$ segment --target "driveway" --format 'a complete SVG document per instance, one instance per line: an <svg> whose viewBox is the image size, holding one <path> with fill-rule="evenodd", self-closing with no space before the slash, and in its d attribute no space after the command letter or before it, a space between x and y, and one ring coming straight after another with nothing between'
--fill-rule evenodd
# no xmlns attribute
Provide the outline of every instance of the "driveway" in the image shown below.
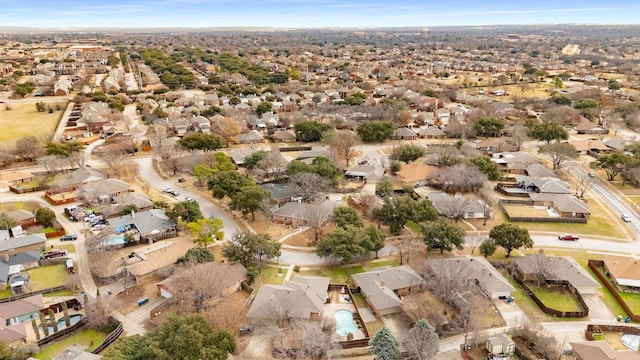
<svg viewBox="0 0 640 360"><path fill-rule="evenodd" d="M400 345L411 327L411 321L407 316L402 313L397 314L393 314L380 317L384 324L395 337ZM370 334L371 337L376 334Z"/></svg>
<svg viewBox="0 0 640 360"><path fill-rule="evenodd" d="M592 321L609 320L615 319L614 315L607 307L602 300L599 295L594 295L588 294L586 295L582 295L582 297L589 309L589 317ZM606 289L601 291L607 291Z"/></svg>

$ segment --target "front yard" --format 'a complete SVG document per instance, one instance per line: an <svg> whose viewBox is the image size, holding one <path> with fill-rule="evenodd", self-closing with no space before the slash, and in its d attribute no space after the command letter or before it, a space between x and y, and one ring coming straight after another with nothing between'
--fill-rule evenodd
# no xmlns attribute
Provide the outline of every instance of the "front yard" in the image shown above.
<svg viewBox="0 0 640 360"><path fill-rule="evenodd" d="M549 287L543 286L539 287L532 283L527 283L527 285L540 300L548 307L556 310L569 312L572 311L580 311L584 310L578 300L569 290L564 287L558 286Z"/></svg>

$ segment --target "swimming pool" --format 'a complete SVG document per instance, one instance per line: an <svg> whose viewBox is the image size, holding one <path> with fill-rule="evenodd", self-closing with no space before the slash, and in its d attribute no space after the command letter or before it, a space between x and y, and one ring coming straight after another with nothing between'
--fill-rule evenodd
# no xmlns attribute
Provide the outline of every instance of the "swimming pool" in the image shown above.
<svg viewBox="0 0 640 360"><path fill-rule="evenodd" d="M102 241L102 245L105 246L121 245L125 244L125 240L123 235L111 235L106 240Z"/></svg>
<svg viewBox="0 0 640 360"><path fill-rule="evenodd" d="M336 321L336 332L341 336L346 336L350 333L354 333L357 329L355 324L353 320L353 312L346 310L339 310L334 313L334 317Z"/></svg>
<svg viewBox="0 0 640 360"><path fill-rule="evenodd" d="M70 324L73 325L77 323L82 317L82 314L72 314L74 315L70 315ZM57 324L58 330L59 330L66 327L66 323L64 317L57 320ZM52 326L48 326L49 334L51 334L54 332L54 328ZM42 325L37 326L41 332L42 330Z"/></svg>

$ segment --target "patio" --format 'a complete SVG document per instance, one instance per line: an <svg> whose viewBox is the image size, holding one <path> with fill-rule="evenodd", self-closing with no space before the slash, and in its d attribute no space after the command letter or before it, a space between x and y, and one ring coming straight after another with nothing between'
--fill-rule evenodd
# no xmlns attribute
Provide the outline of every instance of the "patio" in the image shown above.
<svg viewBox="0 0 640 360"><path fill-rule="evenodd" d="M343 293L341 290L329 290L329 296L330 302L324 305L322 314L322 326L333 324L334 329L336 326L336 322L335 313L340 310L345 310L355 314L356 308L353 299L349 296L348 292ZM357 340L366 338L365 334L362 328L365 324L358 324L359 321L353 321L357 329L353 334L353 338L350 340ZM342 336L335 330L332 335L332 341L334 342L347 341L347 336Z"/></svg>

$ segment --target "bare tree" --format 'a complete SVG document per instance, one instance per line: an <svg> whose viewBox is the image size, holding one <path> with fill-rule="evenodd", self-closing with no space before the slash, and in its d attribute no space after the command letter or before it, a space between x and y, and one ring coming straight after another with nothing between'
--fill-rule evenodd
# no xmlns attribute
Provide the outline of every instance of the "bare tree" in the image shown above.
<svg viewBox="0 0 640 360"><path fill-rule="evenodd" d="M377 197L374 193L366 192L361 192L352 197L352 198L357 205L361 208L365 217L370 216L373 209L377 201Z"/></svg>
<svg viewBox="0 0 640 360"><path fill-rule="evenodd" d="M425 279L427 283L427 287L441 298L444 303L451 304L455 296L468 290L469 284L469 279L475 278L473 274L473 269L469 264L467 259L452 260L434 259L424 263L419 270L426 274Z"/></svg>
<svg viewBox="0 0 640 360"><path fill-rule="evenodd" d="M85 167L88 160L87 154L83 151L79 151L75 152L71 152L67 158L68 162L68 165L73 168L75 167L79 168L83 168Z"/></svg>
<svg viewBox="0 0 640 360"><path fill-rule="evenodd" d="M226 295L227 289L223 285L228 267L212 263L205 263L194 265L186 265L175 274L172 283L172 293L175 295L171 298L171 302L176 305L178 312L187 314L196 312L198 313L205 312L215 304L215 301Z"/></svg>
<svg viewBox="0 0 640 360"><path fill-rule="evenodd" d="M125 153L123 150L117 148L104 152L102 155L102 160L106 163L109 170L116 178L120 178L123 170L126 164L126 160Z"/></svg>
<svg viewBox="0 0 640 360"><path fill-rule="evenodd" d="M357 154L356 146L358 143L358 136L353 132L349 130L345 130L341 131L335 131L332 135L330 144L331 148L341 160L344 160L346 166L348 167L353 159Z"/></svg>
<svg viewBox="0 0 640 360"><path fill-rule="evenodd" d="M403 235L399 236L392 240L392 242L397 251L400 258L400 263L401 265L405 262L409 263L411 254L415 253L419 250L424 248L424 244L418 237L411 235Z"/></svg>
<svg viewBox="0 0 640 360"><path fill-rule="evenodd" d="M476 167L463 164L453 166L443 169L438 178L442 185L442 189L445 191L456 191L463 192L475 191L483 187L487 181L486 175Z"/></svg>
<svg viewBox="0 0 640 360"><path fill-rule="evenodd" d="M13 153L9 148L3 147L1 148L0 149L0 166L5 166L12 163L15 159L15 155Z"/></svg>
<svg viewBox="0 0 640 360"><path fill-rule="evenodd" d="M327 191L330 187L329 181L326 179L315 173L299 172L289 177L289 184L295 192L301 196L304 202L308 202Z"/></svg>
<svg viewBox="0 0 640 360"><path fill-rule="evenodd" d="M115 310L119 309L121 305L120 301L115 297L98 296L97 300L85 304L85 310L87 317L89 326L94 329L103 330L107 328L111 323L110 315Z"/></svg>
<svg viewBox="0 0 640 360"><path fill-rule="evenodd" d="M594 184L595 178L593 175L590 175L590 172L586 171L583 169L578 169L575 173L576 194L580 198L584 198L584 195L590 190L591 190Z"/></svg>
<svg viewBox="0 0 640 360"><path fill-rule="evenodd" d="M446 201L443 201L441 209L446 217L453 219L457 222L464 217L465 209L468 204L468 199L464 198L461 193L457 193L453 196L446 197Z"/></svg>
<svg viewBox="0 0 640 360"><path fill-rule="evenodd" d="M171 145L155 148L155 154L160 160L174 175L178 173L181 169L182 161L186 154L186 153L180 146L176 144L177 145Z"/></svg>
<svg viewBox="0 0 640 360"><path fill-rule="evenodd" d="M48 182L54 177L56 173L63 169L66 166L67 162L65 157L56 155L48 155L37 159L38 165L43 167L45 171L44 172L40 172L36 178L39 186L41 188L45 187Z"/></svg>
<svg viewBox="0 0 640 360"><path fill-rule="evenodd" d="M323 203L317 204L311 204L306 207L304 211L304 215L307 220L307 225L313 230L314 234L314 241L317 242L319 237L320 231L323 226L330 218L332 214L332 208Z"/></svg>
<svg viewBox="0 0 640 360"><path fill-rule="evenodd" d="M275 152L271 151L261 160L255 165L254 169L258 170L264 178L272 178L277 181L281 180L285 174L288 162L279 152Z"/></svg>
<svg viewBox="0 0 640 360"><path fill-rule="evenodd" d="M527 140L528 138L527 129L525 126L519 125L515 125L512 130L511 132L511 136L510 140L516 145L516 151L520 151L522 146Z"/></svg>
<svg viewBox="0 0 640 360"><path fill-rule="evenodd" d="M466 243L468 245L471 252L470 256L473 256L475 251L478 247L484 240L485 239L479 236L471 236L467 238Z"/></svg>
<svg viewBox="0 0 640 360"><path fill-rule="evenodd" d="M537 254L531 255L527 255L526 258L528 261L529 274L533 279L537 287L541 287L542 285L546 284L546 280L552 275L552 270L554 266L552 258L541 252Z"/></svg>
<svg viewBox="0 0 640 360"><path fill-rule="evenodd" d="M439 309L441 304L436 304L437 300L430 298L426 292L419 292L415 293L411 293L402 297L402 309L412 321L416 321L420 319L427 319Z"/></svg>
<svg viewBox="0 0 640 360"><path fill-rule="evenodd" d="M487 225L487 220L493 216L494 212L494 207L496 203L495 193L488 185L486 182L485 185L475 192L476 195L479 199L481 203L483 215L483 225Z"/></svg>
<svg viewBox="0 0 640 360"><path fill-rule="evenodd" d="M20 157L24 160L30 161L34 161L37 157L39 150L39 144L37 138L34 136L26 136L16 140L15 147L15 154Z"/></svg>

